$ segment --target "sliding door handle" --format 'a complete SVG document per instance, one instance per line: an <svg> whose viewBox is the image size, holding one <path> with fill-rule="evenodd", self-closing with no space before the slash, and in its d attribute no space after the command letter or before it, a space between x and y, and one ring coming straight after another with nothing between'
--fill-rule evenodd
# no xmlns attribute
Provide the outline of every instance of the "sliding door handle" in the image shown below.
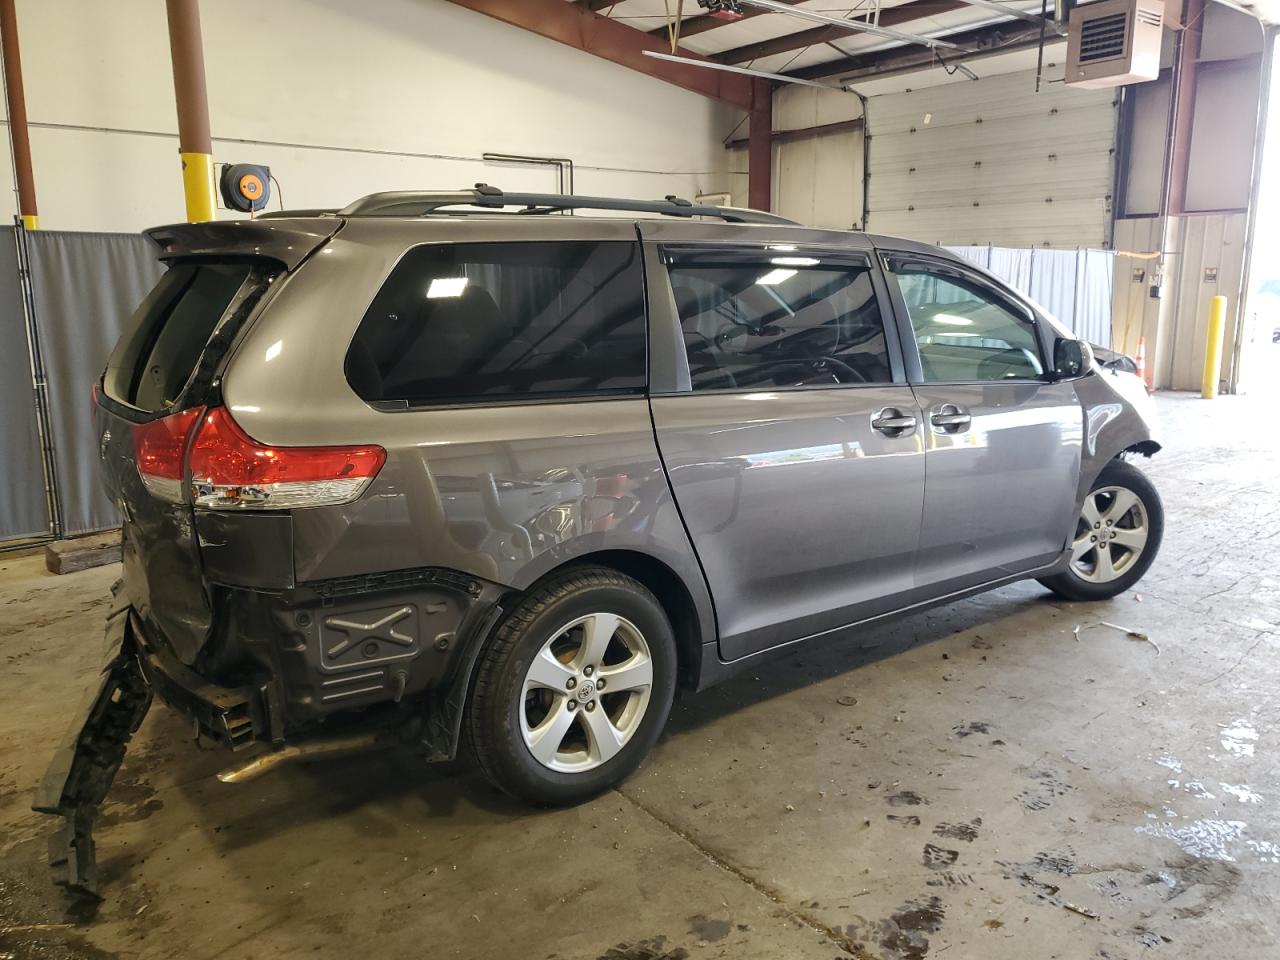
<svg viewBox="0 0 1280 960"><path fill-rule="evenodd" d="M880 411L871 421L872 428L890 437L897 437L908 436L913 433L917 425L917 420L915 416L903 414L899 409L888 407Z"/></svg>
<svg viewBox="0 0 1280 960"><path fill-rule="evenodd" d="M943 404L930 416L930 423L941 433L958 433L968 428L972 421L971 415L955 404Z"/></svg>

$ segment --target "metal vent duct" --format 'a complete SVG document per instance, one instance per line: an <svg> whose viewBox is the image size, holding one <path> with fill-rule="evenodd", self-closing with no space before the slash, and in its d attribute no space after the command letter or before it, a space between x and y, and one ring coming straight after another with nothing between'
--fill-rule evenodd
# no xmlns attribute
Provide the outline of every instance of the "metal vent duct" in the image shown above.
<svg viewBox="0 0 1280 960"><path fill-rule="evenodd" d="M1120 57L1125 54L1128 22L1128 14L1124 12L1085 21L1081 28L1079 61L1083 63Z"/></svg>

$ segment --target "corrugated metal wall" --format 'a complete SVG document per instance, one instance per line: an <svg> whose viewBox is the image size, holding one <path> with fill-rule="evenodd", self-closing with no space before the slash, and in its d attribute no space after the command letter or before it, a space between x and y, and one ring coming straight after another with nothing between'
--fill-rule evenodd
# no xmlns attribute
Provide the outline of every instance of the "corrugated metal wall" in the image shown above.
<svg viewBox="0 0 1280 960"><path fill-rule="evenodd" d="M1177 220L1180 268L1175 281L1171 278L1165 294L1174 298L1177 312L1170 344L1170 386L1175 389L1199 389L1203 372L1210 298L1219 294L1228 297L1227 325L1224 335L1223 379L1228 379L1232 345L1235 341L1235 324L1239 321L1238 299L1244 258L1246 215L1239 213L1184 217Z"/></svg>
<svg viewBox="0 0 1280 960"><path fill-rule="evenodd" d="M1223 380L1234 379L1229 364L1239 318L1238 303L1247 226L1245 213L1229 213L1174 217L1168 237L1162 237L1162 222L1157 218L1117 220L1116 227L1117 270L1113 296L1114 340L1116 348L1133 354L1142 335L1149 351L1147 361L1156 387L1198 391L1202 374L1210 297L1221 294L1228 297L1228 322L1224 337ZM1150 287L1156 281L1161 261L1140 254L1159 252L1164 245L1164 272L1159 299L1150 297Z"/></svg>
<svg viewBox="0 0 1280 960"><path fill-rule="evenodd" d="M869 231L950 244L994 244L1009 247L1102 247L1108 245L1116 121L1115 93L1111 90L1087 91L1046 83L1037 95L1032 72L1022 72L870 98L867 109L871 171Z"/></svg>

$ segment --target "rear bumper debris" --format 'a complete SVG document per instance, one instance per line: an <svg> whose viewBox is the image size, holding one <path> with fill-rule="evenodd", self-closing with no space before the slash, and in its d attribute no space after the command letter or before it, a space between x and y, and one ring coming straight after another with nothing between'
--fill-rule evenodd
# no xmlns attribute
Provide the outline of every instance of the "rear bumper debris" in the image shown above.
<svg viewBox="0 0 1280 960"><path fill-rule="evenodd" d="M259 743L270 748L247 756L220 776L225 783L247 782L286 762L329 754L356 752L416 741L431 761L455 756L470 671L482 641L500 613L501 588L444 571L427 570L319 583L279 597L240 590L208 660L189 667L177 656L165 637L138 614L120 581L113 588L115 599L106 624L103 664L37 789L33 810L63 819L49 846L54 882L79 895L98 897L93 831L96 818L154 695L193 722L197 737L237 752ZM348 724L329 714L347 714Z"/></svg>
<svg viewBox="0 0 1280 960"><path fill-rule="evenodd" d="M116 603L107 620L103 669L86 693L83 703L38 788L33 810L63 818L62 826L49 838L49 862L54 874L54 882L76 895L98 898L95 844L92 833L95 819L122 762L130 740L147 713L152 698L129 634L129 605L116 584Z"/></svg>
<svg viewBox="0 0 1280 960"><path fill-rule="evenodd" d="M62 818L62 826L50 837L49 860L56 883L75 895L98 898L94 822L122 763L131 738L148 712L154 692L180 712L195 719L200 735L235 749L252 744L256 729L270 729L270 722L263 709L254 709L254 691L229 689L211 684L181 664L165 647L147 643L143 626L119 582L112 588L116 598L106 621L102 670L87 690L84 700L38 787L32 810Z"/></svg>

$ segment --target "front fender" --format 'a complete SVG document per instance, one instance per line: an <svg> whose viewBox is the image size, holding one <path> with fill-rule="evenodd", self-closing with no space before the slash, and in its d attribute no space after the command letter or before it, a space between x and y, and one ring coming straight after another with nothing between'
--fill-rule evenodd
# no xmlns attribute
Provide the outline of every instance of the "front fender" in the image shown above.
<svg viewBox="0 0 1280 960"><path fill-rule="evenodd" d="M1077 506L1082 504L1085 496L1106 464L1125 451L1134 450L1149 456L1161 449L1155 405L1139 377L1120 371L1104 371L1096 369L1076 382L1075 389L1081 405L1084 428L1080 475L1077 492Z"/></svg>

